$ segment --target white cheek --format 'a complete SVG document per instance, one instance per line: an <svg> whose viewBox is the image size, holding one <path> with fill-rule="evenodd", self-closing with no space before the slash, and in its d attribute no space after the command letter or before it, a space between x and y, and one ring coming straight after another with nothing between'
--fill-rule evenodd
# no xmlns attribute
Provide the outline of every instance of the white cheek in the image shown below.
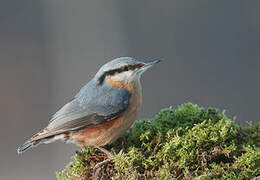
<svg viewBox="0 0 260 180"><path fill-rule="evenodd" d="M124 72L116 74L110 78L114 81L120 81L129 79L133 76L133 72L131 71L127 71L125 72Z"/></svg>

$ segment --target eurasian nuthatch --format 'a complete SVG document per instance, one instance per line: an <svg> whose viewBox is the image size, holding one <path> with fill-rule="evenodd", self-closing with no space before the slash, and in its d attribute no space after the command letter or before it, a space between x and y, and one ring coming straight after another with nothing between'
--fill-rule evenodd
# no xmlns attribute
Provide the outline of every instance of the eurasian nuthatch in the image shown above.
<svg viewBox="0 0 260 180"><path fill-rule="evenodd" d="M83 147L88 146L95 146L104 152L109 155L107 151L101 147L114 141L119 137L132 125L135 120L142 103L142 90L140 82L140 78L143 72L144 72L155 64L159 62L159 60L155 60L150 62L142 62L136 59L128 57L122 57L113 60L102 66L92 80L87 83L71 101L62 107L59 111L54 114L46 128L33 136L18 149L18 153L21 153L32 147L34 147L42 143L48 144L57 140L61 140L74 143Z"/></svg>

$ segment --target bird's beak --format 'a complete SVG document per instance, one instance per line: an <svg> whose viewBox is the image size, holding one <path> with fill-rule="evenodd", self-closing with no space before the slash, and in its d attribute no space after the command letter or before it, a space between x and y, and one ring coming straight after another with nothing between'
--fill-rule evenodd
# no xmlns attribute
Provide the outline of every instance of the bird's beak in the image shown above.
<svg viewBox="0 0 260 180"><path fill-rule="evenodd" d="M160 62L162 60L151 60L153 61L149 61L144 63L145 65L142 67L144 68L148 67L149 68L156 64Z"/></svg>
<svg viewBox="0 0 260 180"><path fill-rule="evenodd" d="M142 69L141 67L138 74L141 76L143 73L154 65L160 62L162 60L151 60L153 61L144 62L144 66L142 66Z"/></svg>

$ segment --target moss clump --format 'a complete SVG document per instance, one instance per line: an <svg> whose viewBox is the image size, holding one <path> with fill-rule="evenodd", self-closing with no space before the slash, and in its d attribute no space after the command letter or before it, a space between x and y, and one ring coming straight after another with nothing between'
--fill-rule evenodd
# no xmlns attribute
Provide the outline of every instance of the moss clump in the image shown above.
<svg viewBox="0 0 260 180"><path fill-rule="evenodd" d="M153 121L145 120L137 121L127 133L113 144L105 147L116 155L113 162L103 166L99 172L98 179L248 179L256 177L260 175L260 151L259 147L260 137L260 123L245 128L238 125L232 120L226 117L224 112L220 113L214 108L205 109L191 103L187 103L180 106L175 109L169 108L162 110L155 117ZM92 179L92 169L96 163L105 160L106 156L97 150L89 147L74 155L72 162L61 172L57 172L57 179L62 180L87 179Z"/></svg>

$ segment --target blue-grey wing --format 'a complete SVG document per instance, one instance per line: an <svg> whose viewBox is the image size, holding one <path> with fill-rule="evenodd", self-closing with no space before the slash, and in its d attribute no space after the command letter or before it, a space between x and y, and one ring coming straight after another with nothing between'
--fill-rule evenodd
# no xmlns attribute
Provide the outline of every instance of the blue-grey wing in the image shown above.
<svg viewBox="0 0 260 180"><path fill-rule="evenodd" d="M130 99L130 93L127 91L123 89L117 89L109 87L107 84L103 84L102 86L98 86L98 87L93 83L89 82L91 83L88 84L84 87L82 89L75 97L79 102L82 107L86 107L91 111L93 111L101 115L105 115L105 116L116 113L119 111L128 107Z"/></svg>
<svg viewBox="0 0 260 180"><path fill-rule="evenodd" d="M34 140L40 139L62 133L102 123L117 118L126 110L129 105L130 98L130 94L125 90L112 88L105 85L101 87L95 87L94 84L89 83L76 95L74 99L61 108L59 111L54 114L49 124L39 135L34 137Z"/></svg>

